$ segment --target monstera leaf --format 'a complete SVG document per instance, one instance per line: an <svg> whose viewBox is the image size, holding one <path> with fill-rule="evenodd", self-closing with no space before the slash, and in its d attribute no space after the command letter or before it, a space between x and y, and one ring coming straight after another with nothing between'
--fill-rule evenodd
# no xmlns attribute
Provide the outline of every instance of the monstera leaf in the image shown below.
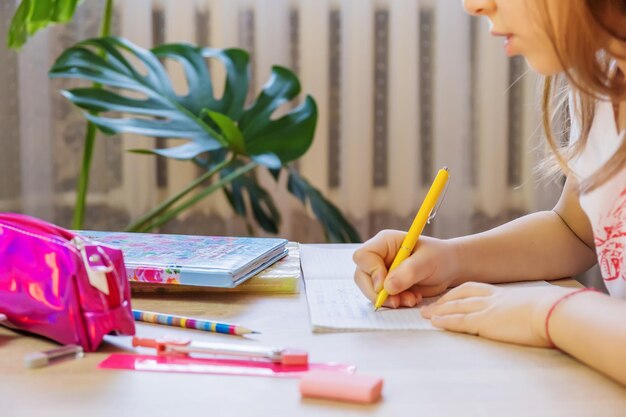
<svg viewBox="0 0 626 417"><path fill-rule="evenodd" d="M245 216L249 208L257 223L267 232L278 233L280 214L269 193L258 184L253 168L262 166L276 174L303 155L312 143L317 120L317 107L312 97L306 96L298 106L281 110L299 95L301 88L297 77L288 69L274 65L269 79L253 102L246 106L246 99L249 95L249 54L241 49L214 49L185 44L160 45L148 51L122 38L104 37L83 41L66 50L57 60L50 71L50 77L77 79L98 83L98 87L78 88L62 91L63 95L85 111L85 117L105 134L128 133L181 140L181 145L160 149L136 149L135 152L156 154L165 157L191 161L205 168L207 172L179 194L162 203L129 228L138 231L146 231L163 223L198 200L198 196L185 203L178 204L191 190L206 185L212 175L219 172L220 180L199 192L201 198L209 194L218 186L222 188L236 213ZM350 237L351 241L358 241L358 236L344 230L348 224L338 210L327 210L322 213L334 219L319 219L323 226L336 229L325 231L330 236ZM168 60L176 61L183 69L188 88L186 94L177 94L165 66ZM226 77L223 94L216 98L207 60L225 66Z"/></svg>
<svg viewBox="0 0 626 417"><path fill-rule="evenodd" d="M29 36L34 35L37 31L46 27L52 24L69 22L72 18L80 0L23 0L18 7L11 21L7 39L7 43L10 48L21 48L26 42Z"/></svg>
<svg viewBox="0 0 626 417"><path fill-rule="evenodd" d="M274 67L270 79L255 102L244 108L249 86L248 70L249 60L247 52L239 49L212 49L183 44L162 45L150 51L143 49L124 39L111 37L86 40L67 50L59 57L50 71L50 77L82 79L101 84L109 89L81 88L63 91L64 95L76 105L90 112L85 117L106 134L131 133L155 137L183 139L187 142L178 146L164 149L142 150L177 159L191 159L202 153L225 147L248 156L260 164L275 168L301 157L311 145L317 119L317 108L313 99L308 95L301 105L275 120L271 117L280 106L296 97L300 91L300 85L294 74L286 68ZM206 59L217 59L225 65L227 76L224 94L221 98L215 98ZM184 95L177 95L162 62L170 59L180 63L184 70L189 92ZM126 116L108 117L99 114L118 111ZM130 54L141 67L131 64L124 54Z"/></svg>
<svg viewBox="0 0 626 417"><path fill-rule="evenodd" d="M358 233L350 223L344 218L339 209L328 200L323 195L295 170L289 168L288 189L295 196L304 204L308 202L314 214L324 229L327 239L332 242L360 242L360 238Z"/></svg>
<svg viewBox="0 0 626 417"><path fill-rule="evenodd" d="M275 234L278 233L281 216L269 192L257 182L253 172L241 176L231 182L229 186L224 187L224 191L231 205L237 214L245 217L248 210L244 194L248 195L248 199L254 217L259 225L264 231ZM227 175L232 168L228 168L222 171L221 175Z"/></svg>
<svg viewBox="0 0 626 417"><path fill-rule="evenodd" d="M290 167L282 167L281 170L270 170L276 181L284 170L288 177L288 191L304 204L309 206L323 228L328 242L353 243L361 242L360 236L356 230L344 217L339 209L329 200L324 197L321 192L312 185L296 170ZM224 187L224 191L229 202L237 214L245 217L248 210L246 200L250 201L251 208L257 222L264 231L271 233L277 233L280 215L269 193L255 181L253 172L237 178ZM197 164L210 170L212 165L200 159ZM225 176L232 172L232 168L221 170L221 175ZM224 155L212 159L220 160ZM249 198L245 199L244 194L248 194Z"/></svg>

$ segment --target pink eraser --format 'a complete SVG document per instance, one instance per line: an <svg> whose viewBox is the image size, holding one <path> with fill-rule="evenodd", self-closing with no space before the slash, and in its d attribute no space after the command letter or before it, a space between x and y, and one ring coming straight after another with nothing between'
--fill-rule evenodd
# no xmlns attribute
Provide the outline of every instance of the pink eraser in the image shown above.
<svg viewBox="0 0 626 417"><path fill-rule="evenodd" d="M308 352L298 349L285 349L281 351L281 364L286 365L308 365Z"/></svg>
<svg viewBox="0 0 626 417"><path fill-rule="evenodd" d="M324 371L312 371L305 374L300 380L299 388L302 396L360 403L372 403L380 400L383 383L382 378L370 376L340 372Z"/></svg>

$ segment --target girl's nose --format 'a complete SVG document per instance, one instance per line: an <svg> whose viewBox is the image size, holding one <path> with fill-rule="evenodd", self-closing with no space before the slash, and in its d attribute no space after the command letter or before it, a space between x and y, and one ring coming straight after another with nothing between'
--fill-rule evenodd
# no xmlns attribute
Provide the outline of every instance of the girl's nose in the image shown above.
<svg viewBox="0 0 626 417"><path fill-rule="evenodd" d="M496 5L494 0L463 0L463 5L466 11L470 14L475 16L488 15L496 9Z"/></svg>

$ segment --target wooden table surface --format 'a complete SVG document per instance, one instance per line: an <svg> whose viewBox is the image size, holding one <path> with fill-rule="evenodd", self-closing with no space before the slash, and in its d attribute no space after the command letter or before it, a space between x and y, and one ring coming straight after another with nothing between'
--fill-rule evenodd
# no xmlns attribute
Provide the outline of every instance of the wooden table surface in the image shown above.
<svg viewBox="0 0 626 417"><path fill-rule="evenodd" d="M130 338L109 336L100 350L83 358L29 371L22 365L25 353L56 347L53 343L0 328L0 417L64 416L112 417L131 416L340 416L363 415L396 416L402 415L425 416L626 416L626 389L556 350L530 348L498 343L475 337L438 331L404 331L313 334L310 330L305 293L296 295L206 294L199 296L145 296L133 298L134 308L236 322L262 332L245 340L230 336L138 323L137 334L143 337L157 337L165 334L202 340L299 347L309 351L311 361L355 364L359 373L384 377L383 400L375 405L356 405L320 400L300 399L296 379L102 370L96 367L109 353L131 351Z"/></svg>

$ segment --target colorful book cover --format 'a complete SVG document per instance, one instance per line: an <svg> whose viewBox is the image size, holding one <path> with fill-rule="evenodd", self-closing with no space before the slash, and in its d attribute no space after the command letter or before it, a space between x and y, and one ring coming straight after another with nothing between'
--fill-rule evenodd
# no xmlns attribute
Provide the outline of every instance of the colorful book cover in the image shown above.
<svg viewBox="0 0 626 417"><path fill-rule="evenodd" d="M300 260L300 248L298 242L289 242L286 246L288 253L285 257L258 273L248 280L233 288L198 287L183 285L151 284L143 282L131 282L131 287L133 294L173 294L208 292L234 292L257 293L290 294L297 294L300 290L301 273Z"/></svg>
<svg viewBox="0 0 626 417"><path fill-rule="evenodd" d="M123 250L128 277L130 281L164 284L175 284L232 288L255 275L287 254L286 245L288 240L277 238L232 237L117 232L77 231L79 235Z"/></svg>

